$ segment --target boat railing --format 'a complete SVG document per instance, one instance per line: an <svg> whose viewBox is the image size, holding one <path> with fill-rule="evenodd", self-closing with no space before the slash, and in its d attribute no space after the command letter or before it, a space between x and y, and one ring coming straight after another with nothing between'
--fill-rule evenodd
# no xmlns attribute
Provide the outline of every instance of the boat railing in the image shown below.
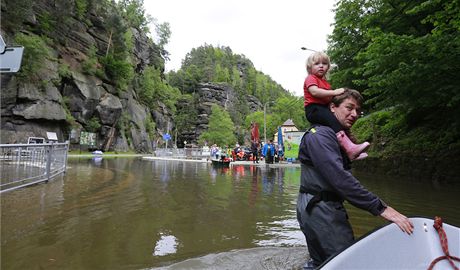
<svg viewBox="0 0 460 270"><path fill-rule="evenodd" d="M0 144L0 162L1 166L0 193L39 183L44 181L48 181L53 178L65 172L67 164L67 155L69 147L69 143L52 143L30 144Z"/></svg>

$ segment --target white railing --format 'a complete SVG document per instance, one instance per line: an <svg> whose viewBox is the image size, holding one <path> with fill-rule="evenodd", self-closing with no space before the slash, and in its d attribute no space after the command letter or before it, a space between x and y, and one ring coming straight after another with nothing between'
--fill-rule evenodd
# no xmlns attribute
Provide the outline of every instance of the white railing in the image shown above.
<svg viewBox="0 0 460 270"><path fill-rule="evenodd" d="M67 154L69 146L68 142L64 143L25 144L0 144L0 163L1 167L0 172L0 193L39 183L44 181L48 181L52 178L60 174L65 173L67 162Z"/></svg>
<svg viewBox="0 0 460 270"><path fill-rule="evenodd" d="M204 150L201 148L157 148L154 152L155 156L160 157L184 158L187 159L206 159L210 157L210 154L209 150Z"/></svg>

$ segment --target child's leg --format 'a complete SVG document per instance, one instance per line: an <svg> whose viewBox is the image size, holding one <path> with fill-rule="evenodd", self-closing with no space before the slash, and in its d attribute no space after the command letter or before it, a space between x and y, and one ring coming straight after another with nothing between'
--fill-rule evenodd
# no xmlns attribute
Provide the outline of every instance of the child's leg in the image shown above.
<svg viewBox="0 0 460 270"><path fill-rule="evenodd" d="M315 104L311 104L305 107L306 119L312 124L318 124L325 125L331 127L334 131L336 133L343 129L343 128L335 116L330 110L328 105Z"/></svg>
<svg viewBox="0 0 460 270"><path fill-rule="evenodd" d="M367 153L362 153L368 148L370 144L367 142L365 142L361 144L356 144L352 142L344 131L339 131L336 135L339 143L343 150L345 150L345 151L347 155L351 160L360 159L367 157Z"/></svg>

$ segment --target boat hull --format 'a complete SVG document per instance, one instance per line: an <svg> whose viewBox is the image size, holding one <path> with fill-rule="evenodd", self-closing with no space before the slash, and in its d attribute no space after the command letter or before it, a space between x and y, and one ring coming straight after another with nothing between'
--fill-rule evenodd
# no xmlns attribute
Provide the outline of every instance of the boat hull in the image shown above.
<svg viewBox="0 0 460 270"><path fill-rule="evenodd" d="M410 218L414 225L414 233L411 235L404 234L396 224L392 223L358 239L356 242L321 265L319 269L325 270L338 269L428 269L433 260L441 256L445 255L442 249L438 233L433 226L435 220L426 218ZM447 235L449 251L451 256L460 257L460 228L443 223L443 228ZM434 269L453 269L447 260L443 260L435 264ZM460 262L454 261L456 266L460 268Z"/></svg>
<svg viewBox="0 0 460 270"><path fill-rule="evenodd" d="M230 161L218 160L211 160L213 166L220 167L229 167L230 165Z"/></svg>

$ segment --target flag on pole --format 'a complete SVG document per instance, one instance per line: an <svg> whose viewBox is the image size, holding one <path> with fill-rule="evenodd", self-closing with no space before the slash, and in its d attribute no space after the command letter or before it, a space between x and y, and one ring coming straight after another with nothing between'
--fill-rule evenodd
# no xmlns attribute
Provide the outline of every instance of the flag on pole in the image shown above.
<svg viewBox="0 0 460 270"><path fill-rule="evenodd" d="M283 140L283 136L281 127L278 127L278 156L282 156L284 155L283 148L284 150Z"/></svg>
<svg viewBox="0 0 460 270"><path fill-rule="evenodd" d="M255 141L259 142L260 139L259 132L258 124L254 122L252 123L251 124L251 141Z"/></svg>

